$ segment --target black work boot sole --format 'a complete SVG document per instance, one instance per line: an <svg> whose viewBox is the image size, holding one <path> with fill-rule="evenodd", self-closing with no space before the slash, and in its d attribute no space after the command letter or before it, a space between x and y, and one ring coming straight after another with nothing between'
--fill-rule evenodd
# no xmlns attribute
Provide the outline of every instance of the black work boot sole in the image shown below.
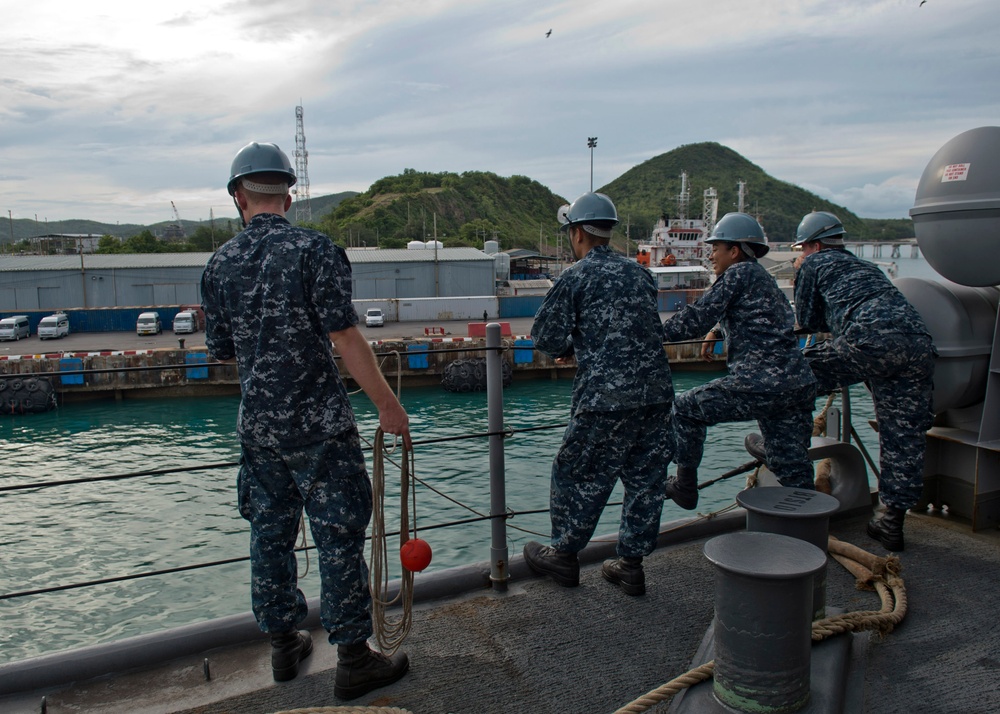
<svg viewBox="0 0 1000 714"><path fill-rule="evenodd" d="M335 683L334 694L338 699L345 700L355 699L379 688L387 686L398 681L408 672L409 662L408 655L400 651L390 657L380 656L386 660L385 676L375 677L352 685ZM338 664L338 676L340 673L340 668L345 665ZM364 677L364 669L360 674Z"/></svg>
<svg viewBox="0 0 1000 714"><path fill-rule="evenodd" d="M550 547L534 541L531 541L524 546L523 555L526 563L532 571L540 575L548 576L557 584L564 587L577 587L579 583L579 563L576 555L562 554Z"/></svg>
<svg viewBox="0 0 1000 714"><path fill-rule="evenodd" d="M298 673L299 664L313 652L313 645L311 637L306 631L297 633L299 648L293 652L272 652L272 671L274 681L279 682L289 681L295 679Z"/></svg>
<svg viewBox="0 0 1000 714"><path fill-rule="evenodd" d="M621 568L618 560L607 560L603 562L601 573L605 580L619 587L626 594L632 596L642 596L646 592L644 572L641 568L636 571L627 571Z"/></svg>

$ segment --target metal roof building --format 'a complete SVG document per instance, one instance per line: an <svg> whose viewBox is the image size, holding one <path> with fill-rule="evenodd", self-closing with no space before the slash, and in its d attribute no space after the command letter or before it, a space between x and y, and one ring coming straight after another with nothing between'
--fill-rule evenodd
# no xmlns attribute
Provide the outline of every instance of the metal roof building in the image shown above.
<svg viewBox="0 0 1000 714"><path fill-rule="evenodd" d="M211 253L193 253L27 256L0 256L0 311L40 310L197 304L201 302L200 280ZM378 299L493 295L495 291L495 270L493 258L474 248L443 248L424 250L347 249L352 264L354 299Z"/></svg>

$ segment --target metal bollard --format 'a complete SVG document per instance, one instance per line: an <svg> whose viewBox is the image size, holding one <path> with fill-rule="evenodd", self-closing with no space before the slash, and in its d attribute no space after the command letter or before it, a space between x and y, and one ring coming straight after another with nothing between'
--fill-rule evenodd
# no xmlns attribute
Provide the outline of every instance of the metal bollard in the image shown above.
<svg viewBox="0 0 1000 714"><path fill-rule="evenodd" d="M780 714L800 711L808 703L810 695L811 637L813 575L825 565L826 557L818 548L802 540L772 533L739 532L719 536L706 543L704 553L716 568L714 635L715 639L715 663L713 693L720 702L741 712Z"/></svg>
<svg viewBox="0 0 1000 714"><path fill-rule="evenodd" d="M184 338L180 338L179 340L178 338L179 349L184 349L185 347L185 340Z"/></svg>
<svg viewBox="0 0 1000 714"><path fill-rule="evenodd" d="M839 509L839 502L835 497L816 491L783 487L750 488L738 494L736 500L747 512L747 530L785 535L811 543L826 554L828 550L829 517ZM814 578L813 619L820 619L826 616L826 581L827 567L826 562Z"/></svg>
<svg viewBox="0 0 1000 714"><path fill-rule="evenodd" d="M488 430L494 434L489 439L490 496L491 534L490 563L490 580L494 590L503 592L507 590L509 578L509 552L507 540L505 515L506 515L504 437L500 432L504 431L502 358L499 349L502 345L501 324L493 322L486 325L486 347Z"/></svg>

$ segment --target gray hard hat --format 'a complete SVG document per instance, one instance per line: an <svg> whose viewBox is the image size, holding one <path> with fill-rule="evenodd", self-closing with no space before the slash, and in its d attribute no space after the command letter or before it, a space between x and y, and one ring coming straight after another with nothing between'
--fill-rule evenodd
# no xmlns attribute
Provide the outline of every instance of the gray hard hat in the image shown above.
<svg viewBox="0 0 1000 714"><path fill-rule="evenodd" d="M737 212L726 213L716 224L710 237L706 239L706 243L721 242L739 243L748 247L757 258L763 257L769 250L763 229L757 220L748 214Z"/></svg>
<svg viewBox="0 0 1000 714"><path fill-rule="evenodd" d="M813 241L820 241L825 245L841 247L844 245L844 237L846 231L840 219L834 214L823 211L814 211L803 217L796 231L796 240L792 247L799 247L806 243Z"/></svg>
<svg viewBox="0 0 1000 714"><path fill-rule="evenodd" d="M588 225L598 222L609 222L613 225L619 222L615 206L609 197L600 193L587 192L570 204L563 205L557 212L557 217L561 225L560 230L566 230L571 226L578 224ZM592 227L589 232L602 237L610 237L610 230L606 231Z"/></svg>
<svg viewBox="0 0 1000 714"><path fill-rule="evenodd" d="M287 180L287 187L296 184L296 175L286 154L275 143L264 143L252 142L241 148L232 162L231 173L227 186L230 195L234 195L239 180L252 175L265 173L282 174Z"/></svg>

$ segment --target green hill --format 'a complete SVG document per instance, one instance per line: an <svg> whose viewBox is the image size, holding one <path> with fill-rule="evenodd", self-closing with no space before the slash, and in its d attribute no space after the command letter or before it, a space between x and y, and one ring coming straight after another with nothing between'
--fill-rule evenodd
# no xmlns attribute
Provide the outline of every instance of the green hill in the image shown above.
<svg viewBox="0 0 1000 714"><path fill-rule="evenodd" d="M356 246L404 247L411 240L426 240L435 236L449 247L464 245L482 247L484 240L498 240L502 248L538 246L540 231L550 235L555 229L555 212L565 201L537 182L523 176L501 177L490 172L430 173L406 169L402 174L379 179L364 193L344 201L319 222L319 227L344 244Z"/></svg>
<svg viewBox="0 0 1000 714"><path fill-rule="evenodd" d="M851 236L861 238L865 232L864 222L851 212L795 185L775 179L731 149L716 143L699 143L684 146L651 159L635 167L599 190L615 200L621 220L628 219L633 227L632 237L648 235L658 218L663 214L679 216L678 199L681 189L681 172L687 172L689 197L688 217L697 217L703 214L703 192L713 186L718 194L718 218L738 207L738 181L745 181L744 210L758 217L770 240L787 241L794 239L795 230L803 215L812 210L832 211L841 219Z"/></svg>
<svg viewBox="0 0 1000 714"><path fill-rule="evenodd" d="M347 192L311 198L311 225L325 231L342 245L359 246L403 247L410 240L426 240L436 235L446 246L482 246L485 239L499 240L502 250L517 247L535 249L543 242L548 253L555 244L556 210L567 201L533 179L516 175L506 178L489 172L433 173L405 169L402 174L379 179L365 193ZM686 145L643 162L600 189L615 201L622 223L616 233L615 246L623 249L626 224L632 241L646 239L661 214L677 215L682 172L688 173L689 217L702 214L704 190L713 186L718 193L718 217L737 208L738 181L746 183L745 210L759 217L771 241L790 241L802 216L812 210L831 210L841 218L853 240L897 240L914 236L910 219L864 219L797 186L775 178L728 147L712 142ZM107 235L128 238L148 230L152 236L165 236L175 224L162 222L147 226L108 224L84 220L51 221L41 224L28 218L9 221L9 231L0 231L0 244L14 242L53 233ZM181 220L186 237L206 232L210 222ZM216 231L238 231L235 217L214 218ZM288 218L295 220L294 203Z"/></svg>

